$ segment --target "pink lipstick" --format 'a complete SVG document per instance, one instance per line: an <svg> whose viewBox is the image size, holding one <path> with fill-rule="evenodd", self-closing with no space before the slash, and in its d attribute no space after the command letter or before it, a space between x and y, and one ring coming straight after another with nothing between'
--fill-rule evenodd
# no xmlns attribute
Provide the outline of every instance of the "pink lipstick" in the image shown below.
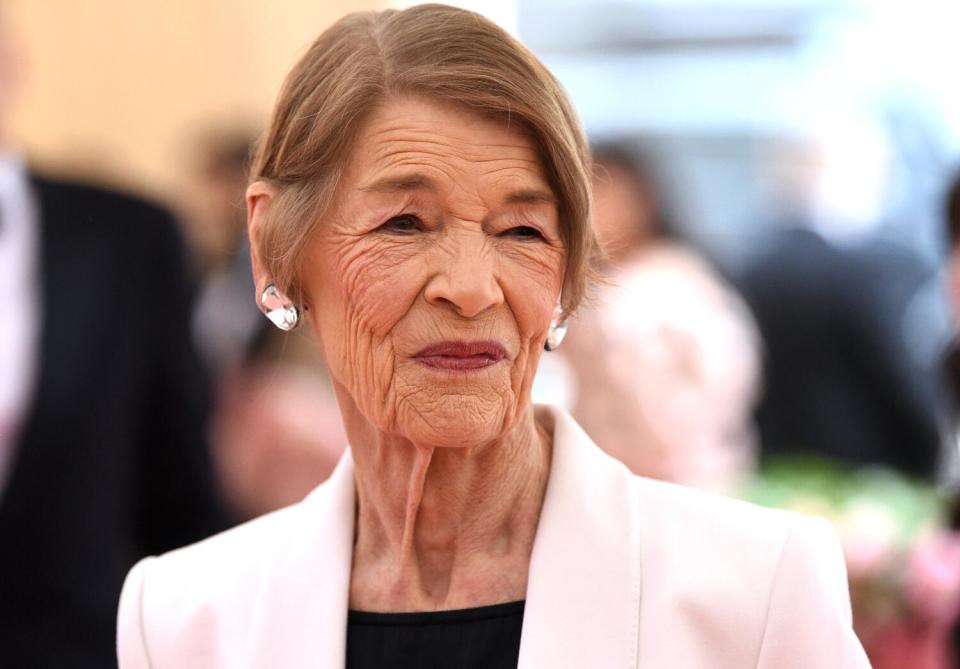
<svg viewBox="0 0 960 669"><path fill-rule="evenodd" d="M495 364L506 357L506 350L501 344L491 341L481 341L479 342L442 342L429 345L413 356L419 363L436 369L466 371L482 369Z"/></svg>

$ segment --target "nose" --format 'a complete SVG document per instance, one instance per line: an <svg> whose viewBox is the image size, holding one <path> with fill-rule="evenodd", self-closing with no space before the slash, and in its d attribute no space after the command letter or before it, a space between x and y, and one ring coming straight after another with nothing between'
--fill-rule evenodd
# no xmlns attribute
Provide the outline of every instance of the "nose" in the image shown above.
<svg viewBox="0 0 960 669"><path fill-rule="evenodd" d="M482 232L462 233L446 241L442 250L438 249L430 262L437 262L425 290L425 297L429 304L449 306L464 318L471 318L504 301L504 296L497 279L495 251L491 249Z"/></svg>

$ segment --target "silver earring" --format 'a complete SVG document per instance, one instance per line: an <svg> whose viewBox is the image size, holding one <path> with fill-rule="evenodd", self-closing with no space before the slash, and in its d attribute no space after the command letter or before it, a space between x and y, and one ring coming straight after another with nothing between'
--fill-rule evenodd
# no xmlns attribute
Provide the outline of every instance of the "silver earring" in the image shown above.
<svg viewBox="0 0 960 669"><path fill-rule="evenodd" d="M562 306L558 303L554 311L554 316L549 326L547 335L544 346L546 351L555 351L561 344L567 332L568 326L568 321L564 316Z"/></svg>
<svg viewBox="0 0 960 669"><path fill-rule="evenodd" d="M300 314L298 308L282 293L276 287L273 283L269 283L262 292L260 302L260 308L266 316L275 326L284 331L292 330L299 324Z"/></svg>

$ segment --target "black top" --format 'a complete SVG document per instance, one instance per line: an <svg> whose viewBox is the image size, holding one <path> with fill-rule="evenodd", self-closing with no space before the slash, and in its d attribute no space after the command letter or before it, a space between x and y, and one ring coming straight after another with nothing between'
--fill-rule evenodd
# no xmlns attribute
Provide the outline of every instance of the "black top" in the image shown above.
<svg viewBox="0 0 960 669"><path fill-rule="evenodd" d="M380 613L349 611L346 662L347 669L444 669L454 667L458 669L516 669L518 661L525 601L460 610L415 613Z"/></svg>

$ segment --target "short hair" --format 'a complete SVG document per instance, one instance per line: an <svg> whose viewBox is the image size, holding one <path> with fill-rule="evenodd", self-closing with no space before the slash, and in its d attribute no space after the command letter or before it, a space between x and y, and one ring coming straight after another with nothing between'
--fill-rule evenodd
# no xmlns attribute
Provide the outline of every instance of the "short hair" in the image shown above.
<svg viewBox="0 0 960 669"><path fill-rule="evenodd" d="M947 233L948 240L951 248L956 247L960 242L960 171L955 176L948 190L946 201Z"/></svg>
<svg viewBox="0 0 960 669"><path fill-rule="evenodd" d="M251 168L251 181L265 180L278 190L255 243L260 257L273 282L299 304L303 298L298 279L303 250L331 202L353 143L366 117L387 98L409 95L453 103L476 113L502 119L525 130L536 148L549 183L558 199L558 213L567 256L562 297L564 311L571 314L584 297L588 282L593 276L598 246L590 220L590 153L581 125L560 83L526 47L494 23L476 13L439 4L425 4L406 9L349 13L322 33L288 75L282 87L268 129L258 142Z"/></svg>

